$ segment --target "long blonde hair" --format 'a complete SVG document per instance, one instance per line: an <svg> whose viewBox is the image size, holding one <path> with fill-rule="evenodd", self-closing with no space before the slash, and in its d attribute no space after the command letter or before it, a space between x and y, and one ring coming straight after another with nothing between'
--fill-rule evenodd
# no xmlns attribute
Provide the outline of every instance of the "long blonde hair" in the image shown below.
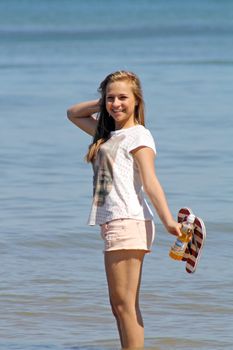
<svg viewBox="0 0 233 350"><path fill-rule="evenodd" d="M135 113L134 111L135 122L142 125L145 125L144 107L144 103L141 85L139 78L134 73L121 70L122 71L117 71L110 74L102 81L97 91L101 94L100 105L100 111L98 117L98 122L95 134L93 138L93 141L89 148L86 158L87 162L92 162L96 156L100 146L107 141L110 135L110 132L115 130L115 123L113 118L109 114L106 109L106 93L108 84L118 81L126 81L130 83L132 88L132 91L137 102L137 105L135 105Z"/></svg>

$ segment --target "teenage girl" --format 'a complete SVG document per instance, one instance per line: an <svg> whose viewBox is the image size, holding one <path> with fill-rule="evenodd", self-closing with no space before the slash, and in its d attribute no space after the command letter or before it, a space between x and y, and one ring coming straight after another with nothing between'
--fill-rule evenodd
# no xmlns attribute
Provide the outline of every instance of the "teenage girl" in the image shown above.
<svg viewBox="0 0 233 350"><path fill-rule="evenodd" d="M173 218L169 209L164 192L156 175L154 162L156 151L154 141L150 131L144 127L144 103L140 81L134 73L123 71L117 71L107 76L100 85L99 90L102 97L98 100L83 102L70 107L67 112L68 118L78 127L93 137L93 140L86 156L87 161L92 163L94 175L93 188L93 199L89 219L89 225L100 225L102 237L105 243L105 266L111 307L117 323L122 349L141 349L144 345L144 333L143 322L139 307L139 293L143 260L146 253L150 251L154 238L154 232L153 215L144 197L144 190L168 232L176 236L180 236L180 226Z"/></svg>

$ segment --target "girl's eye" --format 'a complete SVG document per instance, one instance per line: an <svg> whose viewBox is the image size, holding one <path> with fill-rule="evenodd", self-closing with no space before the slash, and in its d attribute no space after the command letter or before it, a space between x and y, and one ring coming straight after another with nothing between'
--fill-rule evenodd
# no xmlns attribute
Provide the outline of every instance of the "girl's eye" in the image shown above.
<svg viewBox="0 0 233 350"><path fill-rule="evenodd" d="M113 102L115 99L115 97L111 96L107 96L106 100L109 102ZM118 100L121 100L122 101L127 99L129 97L122 95L124 96L120 96L119 95Z"/></svg>

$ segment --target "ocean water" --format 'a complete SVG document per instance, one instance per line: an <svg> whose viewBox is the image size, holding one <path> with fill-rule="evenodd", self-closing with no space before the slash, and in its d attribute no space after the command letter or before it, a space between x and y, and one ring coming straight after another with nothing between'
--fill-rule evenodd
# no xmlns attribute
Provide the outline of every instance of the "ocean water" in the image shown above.
<svg viewBox="0 0 233 350"><path fill-rule="evenodd" d="M183 264L173 261L167 256L174 237L167 235L156 215L157 235L152 254L146 256L141 292L141 306L145 324L145 349L158 350L182 349L187 350L233 349L233 313L232 292L233 286L232 255L233 159L232 155L233 67L233 3L229 0L165 1L59 0L1 0L0 5L0 212L0 271L1 275L0 294L0 349L55 350L120 349L115 325L108 303L107 288L103 266L102 243L97 229L86 225L92 193L91 183L92 177L91 169L83 160L90 139L66 120L66 109L75 102L97 98L98 84L108 73L118 69L132 70L140 76L143 86L147 117L147 125L156 140L158 155L156 162L157 171L166 193L174 217L181 206L188 206L206 222L207 239L200 263L194 276L187 275Z"/></svg>

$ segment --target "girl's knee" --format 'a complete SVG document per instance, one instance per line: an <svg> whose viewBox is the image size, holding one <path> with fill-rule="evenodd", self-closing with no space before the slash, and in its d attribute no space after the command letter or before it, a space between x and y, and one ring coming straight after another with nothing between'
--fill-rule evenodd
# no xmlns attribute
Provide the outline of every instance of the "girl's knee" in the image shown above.
<svg viewBox="0 0 233 350"><path fill-rule="evenodd" d="M110 298L110 302L112 309L113 315L116 317L121 317L128 314L135 314L136 310L135 308L135 304L132 300L125 298L116 297L112 297Z"/></svg>

